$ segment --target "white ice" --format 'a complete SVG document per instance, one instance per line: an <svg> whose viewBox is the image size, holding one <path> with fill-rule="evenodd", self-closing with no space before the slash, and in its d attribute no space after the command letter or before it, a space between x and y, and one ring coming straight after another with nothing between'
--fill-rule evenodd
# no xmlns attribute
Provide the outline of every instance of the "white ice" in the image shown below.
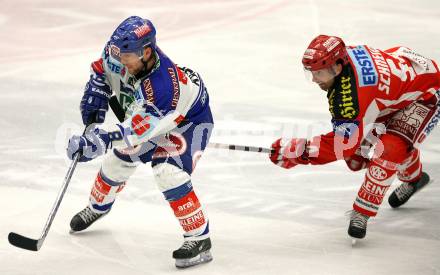
<svg viewBox="0 0 440 275"><path fill-rule="evenodd" d="M10 246L6 236L12 231L37 239L40 234L69 165L64 155L67 133L81 133L81 125L78 105L88 75L90 62L97 58L115 26L129 15L137 14L152 19L158 30L158 44L177 63L186 65L199 71L206 82L217 127L211 141L269 147L272 141L283 133L299 136L323 133L331 129L325 94L304 79L301 64L301 55L311 39L320 32L342 36L348 44L367 44L381 49L404 44L440 62L440 2L413 0L368 1L352 0L328 1L297 0L157 1L109 1L0 0L0 225L0 274L208 274L440 274L440 189L438 185L439 172L440 134L436 131L422 147L423 168L436 180L399 210L392 210L385 201L378 216L369 223L367 238L353 246L346 233L348 221L344 214L350 209L364 173L351 173L341 161L326 166L302 167L284 170L271 164L264 154L207 149L193 176L195 188L209 214L214 259L211 263L182 271L175 269L170 253L182 243L180 228L167 204L154 184L150 166L141 166L116 202L112 213L81 234L68 235L70 218L86 205L92 182L100 166L100 160L78 166L44 245L37 253ZM114 116L108 113L109 123L115 122Z"/></svg>

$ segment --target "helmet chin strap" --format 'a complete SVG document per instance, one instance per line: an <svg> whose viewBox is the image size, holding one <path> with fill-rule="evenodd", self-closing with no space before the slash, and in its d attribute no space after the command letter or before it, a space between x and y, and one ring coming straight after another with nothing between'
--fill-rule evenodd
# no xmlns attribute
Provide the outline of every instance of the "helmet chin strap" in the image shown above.
<svg viewBox="0 0 440 275"><path fill-rule="evenodd" d="M150 56L150 59L146 60L145 60L143 55L139 57L139 60L143 63L143 67L142 70L135 75L136 79L140 79L148 74L151 70L151 69L152 68L148 69L148 63L153 57L153 55Z"/></svg>

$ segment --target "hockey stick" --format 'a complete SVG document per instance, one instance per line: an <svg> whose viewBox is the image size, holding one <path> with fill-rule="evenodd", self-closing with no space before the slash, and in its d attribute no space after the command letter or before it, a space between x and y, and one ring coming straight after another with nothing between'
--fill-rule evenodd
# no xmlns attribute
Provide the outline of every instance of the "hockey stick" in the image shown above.
<svg viewBox="0 0 440 275"><path fill-rule="evenodd" d="M272 152L272 150L267 148L250 146L235 145L231 144L214 143L210 143L209 142L208 147L213 148L244 151L268 153ZM116 97L117 96L112 96L109 101L109 104L113 112L120 122L124 121L125 116L125 112L118 101Z"/></svg>
<svg viewBox="0 0 440 275"><path fill-rule="evenodd" d="M272 149L261 147L248 146L240 145L227 144L219 143L209 143L207 147L221 149L235 150L252 152L271 153L272 151Z"/></svg>
<svg viewBox="0 0 440 275"><path fill-rule="evenodd" d="M111 96L110 101L109 99L109 104L113 112L117 118L120 122L123 122L125 118L125 112L124 110L118 101L116 96Z"/></svg>
<svg viewBox="0 0 440 275"><path fill-rule="evenodd" d="M32 239L22 235L12 232L9 233L8 237L9 243L17 247L33 251L38 251L41 247L47 235L60 205L69 183L75 169L78 161L82 154L77 153L74 157L68 170L61 188L47 220L41 235L39 239ZM87 126L83 133L84 134L87 128Z"/></svg>

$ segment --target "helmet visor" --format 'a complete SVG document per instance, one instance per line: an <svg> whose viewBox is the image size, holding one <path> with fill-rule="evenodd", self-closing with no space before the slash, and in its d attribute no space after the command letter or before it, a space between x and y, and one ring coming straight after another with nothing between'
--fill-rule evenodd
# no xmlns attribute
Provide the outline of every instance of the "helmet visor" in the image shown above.
<svg viewBox="0 0 440 275"><path fill-rule="evenodd" d="M111 57L115 60L121 63L121 59L125 58L135 55L137 59L142 59L143 55L143 49L140 49L136 51L121 51L119 47L114 44L110 44L110 48L109 52Z"/></svg>
<svg viewBox="0 0 440 275"><path fill-rule="evenodd" d="M304 72L305 76L308 81L317 83L318 84L322 83L326 83L332 80L337 76L334 66L317 70L311 70L304 68Z"/></svg>

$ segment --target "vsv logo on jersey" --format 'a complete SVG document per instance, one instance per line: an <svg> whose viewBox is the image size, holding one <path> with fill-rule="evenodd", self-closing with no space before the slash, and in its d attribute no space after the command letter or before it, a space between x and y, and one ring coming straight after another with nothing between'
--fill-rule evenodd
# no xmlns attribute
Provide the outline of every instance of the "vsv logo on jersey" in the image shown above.
<svg viewBox="0 0 440 275"><path fill-rule="evenodd" d="M347 51L355 66L358 75L359 81L359 87L369 86L373 86L377 85L378 81L378 74L375 67L372 59L367 49L363 46L358 46L352 49L348 49Z"/></svg>

